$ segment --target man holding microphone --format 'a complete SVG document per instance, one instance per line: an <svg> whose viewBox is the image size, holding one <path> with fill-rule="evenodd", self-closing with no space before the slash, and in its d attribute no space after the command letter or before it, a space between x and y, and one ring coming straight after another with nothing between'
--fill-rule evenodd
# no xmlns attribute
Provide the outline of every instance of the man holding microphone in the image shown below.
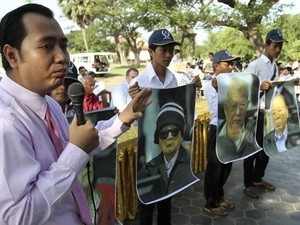
<svg viewBox="0 0 300 225"><path fill-rule="evenodd" d="M95 128L89 120L83 125L78 126L76 116L70 126L70 127L59 105L47 94L62 84L69 67L69 54L67 50L67 39L58 23L54 18L52 11L42 5L34 4L26 4L8 13L1 19L0 30L0 44L3 64L6 74L0 83L0 143L0 224L36 225L40 224L47 225L70 224L75 225L92 223L86 201L81 187L76 177L95 152L104 149L113 142L119 135L128 130L131 123L141 116L144 108L150 104L149 96L152 90L148 89L137 95L124 111L110 120L98 123Z"/></svg>

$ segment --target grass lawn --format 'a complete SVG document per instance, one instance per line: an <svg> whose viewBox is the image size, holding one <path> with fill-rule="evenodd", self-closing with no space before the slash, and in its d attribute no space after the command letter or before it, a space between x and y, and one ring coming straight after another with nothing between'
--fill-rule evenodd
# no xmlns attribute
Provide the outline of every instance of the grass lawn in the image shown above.
<svg viewBox="0 0 300 225"><path fill-rule="evenodd" d="M125 75L127 70L131 67L133 66L129 65L125 65L115 64L111 64L110 72L107 75L106 73L106 77L121 76L119 75L123 76ZM138 69L140 73L145 70L146 66L145 64L141 64L139 68Z"/></svg>

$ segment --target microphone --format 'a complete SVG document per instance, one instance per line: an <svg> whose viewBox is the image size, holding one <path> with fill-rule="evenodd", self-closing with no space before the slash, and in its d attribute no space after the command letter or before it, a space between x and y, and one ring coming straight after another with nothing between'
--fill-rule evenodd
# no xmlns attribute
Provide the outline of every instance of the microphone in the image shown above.
<svg viewBox="0 0 300 225"><path fill-rule="evenodd" d="M73 104L75 112L77 119L77 124L78 126L83 125L86 123L83 110L83 101L85 93L84 87L81 83L77 82L71 84L68 89L68 95Z"/></svg>

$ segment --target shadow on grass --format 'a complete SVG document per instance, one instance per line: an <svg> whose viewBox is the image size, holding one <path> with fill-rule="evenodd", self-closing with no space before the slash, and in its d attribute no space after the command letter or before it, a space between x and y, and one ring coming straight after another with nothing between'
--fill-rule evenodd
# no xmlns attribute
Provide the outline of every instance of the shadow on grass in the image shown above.
<svg viewBox="0 0 300 225"><path fill-rule="evenodd" d="M103 76L104 78L113 77L123 76L123 74L117 73L108 73Z"/></svg>
<svg viewBox="0 0 300 225"><path fill-rule="evenodd" d="M124 76L125 75L127 70L133 66L131 65L112 65L109 73L108 73L101 77L105 78L121 76ZM138 69L139 71L143 71L146 67L146 65L142 64L141 65Z"/></svg>

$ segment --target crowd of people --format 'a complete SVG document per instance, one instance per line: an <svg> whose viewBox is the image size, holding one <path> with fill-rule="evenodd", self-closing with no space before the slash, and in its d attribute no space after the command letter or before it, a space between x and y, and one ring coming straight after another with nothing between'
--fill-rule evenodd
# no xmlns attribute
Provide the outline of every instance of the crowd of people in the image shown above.
<svg viewBox="0 0 300 225"><path fill-rule="evenodd" d="M221 50L215 53L209 53L207 60L186 64L185 69L177 65L182 63L179 50L174 47L181 46L167 29L156 29L149 38L148 43L151 61L141 74L136 68L129 68L126 73L124 82L117 86L110 93L101 81L95 80L94 74L80 66L77 73L75 65L69 62L69 55L67 49L67 40L50 9L38 4L26 4L8 13L1 19L0 34L0 43L3 67L6 73L0 83L1 94L0 107L1 142L0 149L0 189L2 193L0 197L0 223L9 224L92 224L88 206L81 186L76 177L95 153L104 149L114 142L118 136L127 131L135 121L143 116L143 111L150 103L151 88L160 89L174 88L187 84L192 84L199 88L203 88L203 94L207 101L211 118L208 135L207 162L204 184L204 193L206 201L204 208L208 213L219 216L226 216L230 210L234 210L234 204L225 199L224 186L231 172L232 163L222 163L216 155L217 135L229 136L236 141L233 145L238 152L243 144L230 120L233 115L240 113L239 117L242 122L238 129L244 136L249 134L245 132L244 113L248 106L248 90L240 80L234 80L232 86L237 88L229 91L224 108L226 119L220 134L217 133L218 117L218 87L217 76L222 73L230 73L234 71L244 71L255 74L259 78L261 94L259 101L258 125L256 132L257 143L263 149L263 122L265 110L264 92L272 87L272 81L287 81L299 76L299 64L294 62L285 66L281 70L276 62L276 58L280 53L285 41L279 28L269 31L266 37L264 52L260 57L246 65L240 64L240 57L233 57L228 50ZM164 152L167 140L177 139L181 141L185 125L183 108L176 103L168 103L161 106L157 119L157 126L153 141L161 146L162 152L159 156L145 165L139 176L146 176L150 172L156 171L158 162L166 167L159 172L168 177L175 177L184 170L178 171L178 166L189 165L189 155L179 141L172 152ZM276 187L263 179L270 157L262 150L244 159L244 193L251 198L260 198L258 188L274 191ZM85 91L83 110L87 112L115 106L120 112L108 120L98 122L95 126L89 121L79 126L75 117L69 126L65 116L73 116L75 112L67 93L68 87L75 82L81 82ZM153 210L157 207L157 225L171 225L171 213L172 197L167 197L160 201L149 204L139 201L139 220L141 225L153 225ZM168 194L172 184L168 182L160 196ZM285 101L279 93L273 102L278 101L285 107ZM276 135L282 135L285 131L275 128ZM187 72L191 74L186 80L181 78ZM193 176L185 177L192 181ZM251 129L253 142L254 130ZM253 148L247 143L247 148Z"/></svg>

